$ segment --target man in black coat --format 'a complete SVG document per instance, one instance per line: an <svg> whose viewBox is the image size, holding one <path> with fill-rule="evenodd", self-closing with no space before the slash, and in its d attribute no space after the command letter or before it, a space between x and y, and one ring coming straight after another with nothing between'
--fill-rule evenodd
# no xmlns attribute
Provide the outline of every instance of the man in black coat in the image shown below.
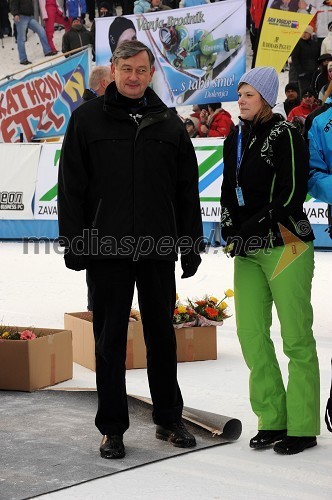
<svg viewBox="0 0 332 500"><path fill-rule="evenodd" d="M181 120L163 103L149 86L154 72L154 57L150 49L139 41L125 41L115 50L112 59L111 72L115 81L109 84L104 96L89 101L74 111L69 122L62 149L59 172L58 195L59 231L62 244L66 247L65 262L67 267L74 270L87 269L93 302L93 320L96 350L96 374L98 397L96 424L103 437L99 452L103 458L122 458L125 454L123 435L129 426L125 378L126 342L128 322L135 284L137 289L147 351L147 367L150 390L153 403L153 419L156 426L156 437L179 447L193 447L196 443L194 436L188 432L182 421L183 402L177 379L176 340L172 320L176 296L174 270L179 250L184 279L194 275L201 261L199 252L202 247L202 227L198 189L198 172L196 156L190 139Z"/></svg>

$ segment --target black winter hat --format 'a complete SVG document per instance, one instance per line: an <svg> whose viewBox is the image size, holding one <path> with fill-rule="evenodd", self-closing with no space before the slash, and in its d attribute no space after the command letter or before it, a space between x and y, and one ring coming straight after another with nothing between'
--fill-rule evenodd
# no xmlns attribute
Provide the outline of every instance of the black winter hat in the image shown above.
<svg viewBox="0 0 332 500"><path fill-rule="evenodd" d="M99 5L99 12L101 8L104 8L108 10L109 11L111 11L111 7L109 3L107 2L101 2Z"/></svg>
<svg viewBox="0 0 332 500"><path fill-rule="evenodd" d="M315 90L311 87L308 87L304 89L301 95L301 97L302 97L307 94L309 94L314 97L317 98L317 94Z"/></svg>
<svg viewBox="0 0 332 500"><path fill-rule="evenodd" d="M113 54L116 47L119 39L123 32L128 29L134 29L136 33L136 29L132 21L125 17L120 16L116 16L114 20L110 26L109 31L109 44Z"/></svg>
<svg viewBox="0 0 332 500"><path fill-rule="evenodd" d="M292 90L296 91L299 96L300 90L299 92L299 87L297 82L289 82L285 87L285 94L288 90Z"/></svg>
<svg viewBox="0 0 332 500"><path fill-rule="evenodd" d="M317 60L318 63L328 60L326 61L332 61L332 55L328 53L323 53L325 54L320 55Z"/></svg>

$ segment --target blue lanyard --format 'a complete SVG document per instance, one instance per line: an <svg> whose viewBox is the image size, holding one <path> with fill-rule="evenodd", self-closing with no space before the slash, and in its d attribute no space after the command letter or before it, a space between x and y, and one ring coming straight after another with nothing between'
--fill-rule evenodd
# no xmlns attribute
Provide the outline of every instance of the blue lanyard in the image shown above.
<svg viewBox="0 0 332 500"><path fill-rule="evenodd" d="M237 146L237 156L236 175L236 182L238 186L238 178L241 165L243 157L242 150L242 123L240 120L238 127Z"/></svg>

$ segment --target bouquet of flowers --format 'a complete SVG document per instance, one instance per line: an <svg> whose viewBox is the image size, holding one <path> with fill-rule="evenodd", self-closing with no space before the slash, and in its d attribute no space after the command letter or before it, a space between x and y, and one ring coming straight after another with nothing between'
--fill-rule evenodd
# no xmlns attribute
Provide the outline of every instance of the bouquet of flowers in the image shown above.
<svg viewBox="0 0 332 500"><path fill-rule="evenodd" d="M33 331L29 329L19 332L17 327L9 327L1 325L0 326L0 341L3 340L32 340L38 337Z"/></svg>
<svg viewBox="0 0 332 500"><path fill-rule="evenodd" d="M177 300L173 316L173 324L174 328L192 327L196 325L196 314L194 310L191 306L181 304L179 300Z"/></svg>
<svg viewBox="0 0 332 500"><path fill-rule="evenodd" d="M234 292L229 289L224 292L225 296L220 301L217 297L205 295L203 299L197 300L188 300L189 304L195 312L197 316L197 322L198 326L221 326L224 320L230 316L227 313L228 304L225 301L226 298L234 297Z"/></svg>

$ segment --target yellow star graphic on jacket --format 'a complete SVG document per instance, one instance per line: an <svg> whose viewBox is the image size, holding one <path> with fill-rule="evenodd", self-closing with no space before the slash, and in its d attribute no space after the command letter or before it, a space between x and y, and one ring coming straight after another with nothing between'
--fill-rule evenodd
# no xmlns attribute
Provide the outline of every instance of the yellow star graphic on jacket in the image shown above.
<svg viewBox="0 0 332 500"><path fill-rule="evenodd" d="M278 224L284 244L284 249L282 253L275 269L271 277L271 280L275 278L285 269L301 255L310 247L306 243L301 240L285 227L279 223Z"/></svg>

